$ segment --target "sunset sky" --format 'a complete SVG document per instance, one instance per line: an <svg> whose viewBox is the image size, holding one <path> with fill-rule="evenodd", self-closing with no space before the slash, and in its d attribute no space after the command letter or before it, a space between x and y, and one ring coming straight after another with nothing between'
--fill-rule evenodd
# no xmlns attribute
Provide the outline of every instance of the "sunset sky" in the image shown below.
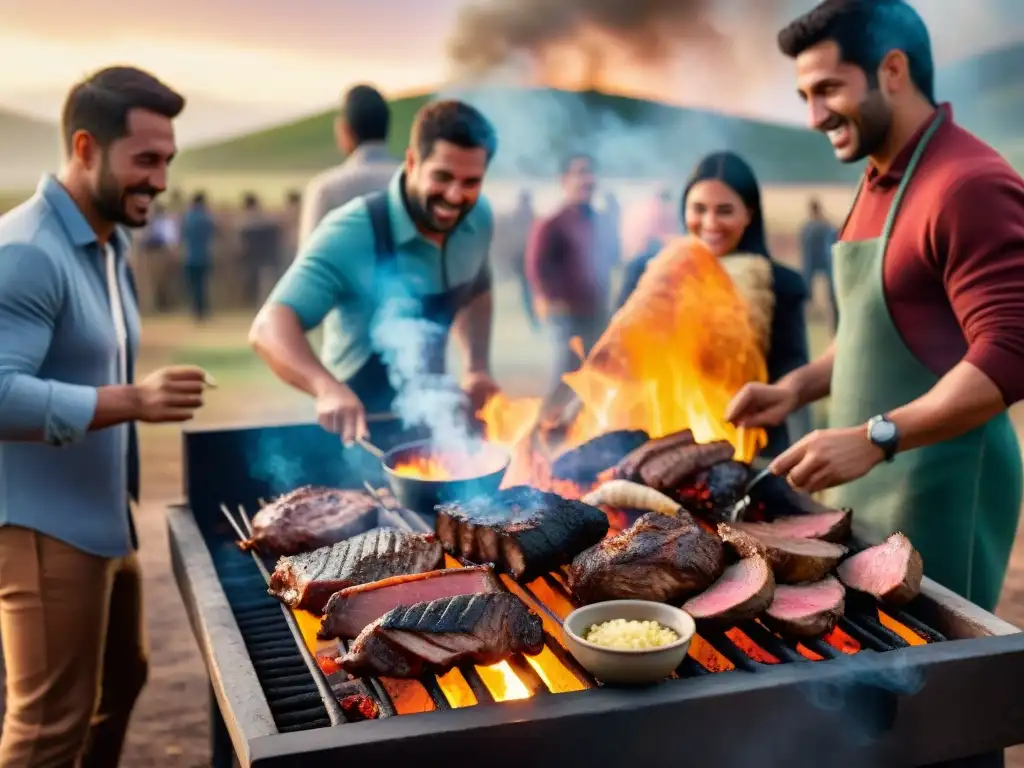
<svg viewBox="0 0 1024 768"><path fill-rule="evenodd" d="M65 88L84 73L109 63L132 63L146 67L189 95L196 108L195 120L222 123L194 130L208 133L295 116L332 104L347 84L369 80L390 93L434 87L449 76L444 44L463 0L174 0L85 0L73 5L64 0L0 0L0 104L54 118ZM947 61L1010 42L1024 40L1024 0L917 0L915 4L931 27L937 59ZM697 84L683 90L670 80L652 83L644 95L787 120L801 120L801 108L793 95L789 63L776 53L770 35L763 66L765 86L745 104L715 104L715 93L702 93ZM811 0L792 0L795 8L811 6Z"/></svg>

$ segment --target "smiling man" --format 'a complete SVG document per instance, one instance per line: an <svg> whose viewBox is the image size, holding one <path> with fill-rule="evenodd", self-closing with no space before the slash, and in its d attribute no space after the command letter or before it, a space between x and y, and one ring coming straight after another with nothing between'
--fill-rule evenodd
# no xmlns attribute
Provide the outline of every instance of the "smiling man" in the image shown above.
<svg viewBox="0 0 1024 768"><path fill-rule="evenodd" d="M249 337L255 348L280 378L315 398L319 423L348 441L367 434L366 414L391 412L411 355L421 359L411 363L429 377L444 373L446 343L451 329L462 348L466 370L461 386L476 408L498 389L489 372L492 307L490 253L494 216L480 190L497 142L492 124L471 105L452 100L429 103L416 115L403 167L394 175L387 191L360 197L329 213L315 230L254 321ZM305 333L325 322L323 362L313 353Z"/></svg>
<svg viewBox="0 0 1024 768"><path fill-rule="evenodd" d="M831 488L831 504L853 508L860 535L876 540L899 529L909 536L922 555L926 574L986 609L994 609L999 596L1020 513L1022 487L1020 450L1006 408L1024 397L1024 182L998 153L955 123L950 105L935 103L929 34L918 14L903 0L827 0L779 34L780 49L795 60L799 94L807 102L810 126L826 134L840 162L869 161L858 195L833 252L840 325L833 344L822 357L772 385L748 384L731 403L726 417L745 426L778 424L792 410L831 394L829 428L809 435L773 461L773 470L807 492Z"/></svg>

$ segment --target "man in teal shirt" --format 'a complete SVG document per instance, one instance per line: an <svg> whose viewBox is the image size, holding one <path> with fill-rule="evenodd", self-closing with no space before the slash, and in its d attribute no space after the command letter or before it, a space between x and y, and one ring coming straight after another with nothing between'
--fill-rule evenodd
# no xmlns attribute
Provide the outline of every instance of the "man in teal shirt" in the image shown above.
<svg viewBox="0 0 1024 768"><path fill-rule="evenodd" d="M498 390L488 369L492 314L492 282L489 255L493 232L493 214L481 191L486 169L496 149L496 134L490 122L472 106L458 101L437 101L424 106L415 118L405 160L385 192L359 197L324 217L255 320L249 336L255 349L281 379L315 397L319 424L349 441L367 434L365 414L393 412L399 394L430 381L435 389L444 370L445 348L450 329L462 348L466 370L461 386L475 409ZM316 358L305 333L325 322L323 361Z"/></svg>

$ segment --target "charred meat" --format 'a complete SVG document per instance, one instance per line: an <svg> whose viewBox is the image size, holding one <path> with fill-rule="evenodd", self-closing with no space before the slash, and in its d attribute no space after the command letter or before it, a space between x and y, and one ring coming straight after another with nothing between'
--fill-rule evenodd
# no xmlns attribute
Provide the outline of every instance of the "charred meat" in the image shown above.
<svg viewBox="0 0 1024 768"><path fill-rule="evenodd" d="M763 613L772 602L775 591L775 581L769 563L760 555L742 559L727 568L719 579L708 589L684 603L682 608L697 621L724 626L731 626L739 622L755 618Z"/></svg>
<svg viewBox="0 0 1024 768"><path fill-rule="evenodd" d="M438 569L443 561L443 548L434 535L417 534L385 528L377 528L328 547L323 547L311 552L280 558L270 579L269 593L291 607L320 614L333 593L351 586L372 582L402 574L419 573Z"/></svg>
<svg viewBox="0 0 1024 768"><path fill-rule="evenodd" d="M641 478L639 472L642 465L654 456L664 451L693 444L696 442L691 430L687 429L650 440L633 450L614 466L613 476L621 479L634 481Z"/></svg>
<svg viewBox="0 0 1024 768"><path fill-rule="evenodd" d="M665 602L681 601L708 588L722 573L725 567L723 546L719 539L702 529L688 513L682 512L677 518L654 513L643 515L629 528L603 541L575 558L568 570L569 586L576 597L584 604L620 599L641 599Z"/></svg>
<svg viewBox="0 0 1024 768"><path fill-rule="evenodd" d="M366 517L377 513L378 505L370 495L362 491L305 486L279 497L261 509L252 519L253 534L251 538L240 544L243 550L256 549L264 554L293 555L330 545L367 530Z"/></svg>
<svg viewBox="0 0 1024 768"><path fill-rule="evenodd" d="M487 497L480 497L470 501L440 505L437 509L436 532L449 553L475 563L493 563L519 581L529 581L570 562L575 555L599 541L607 534L609 526L607 516L596 507L526 486L514 486Z"/></svg>
<svg viewBox="0 0 1024 768"><path fill-rule="evenodd" d="M600 474L614 466L633 450L646 443L649 439L648 434L641 430L620 430L602 434L584 443L561 454L552 464L552 472L554 477L579 483L588 484L595 482Z"/></svg>
<svg viewBox="0 0 1024 768"><path fill-rule="evenodd" d="M895 533L881 544L869 548L850 557L838 566L838 575L843 584L852 589L872 595L878 599L896 606L904 605L914 599L920 592L923 573L923 560L908 538L901 533Z"/></svg>
<svg viewBox="0 0 1024 768"><path fill-rule="evenodd" d="M406 574L347 588L333 594L326 604L318 638L322 640L335 639L354 639L369 624L400 605L410 605L456 595L494 593L505 590L489 565L469 568L454 568L415 574Z"/></svg>
<svg viewBox="0 0 1024 768"><path fill-rule="evenodd" d="M773 475L765 478L754 486L750 493L752 505L764 509L768 517L773 519L785 516L790 516L842 512L850 514L850 510L837 510L817 502L814 498L793 488L787 480Z"/></svg>
<svg viewBox="0 0 1024 768"><path fill-rule="evenodd" d="M776 588L773 600L767 611L767 618L781 630L791 635L802 637L816 637L831 631L843 615L845 608L845 589L839 581L831 575L818 582L799 586L780 585Z"/></svg>
<svg viewBox="0 0 1024 768"><path fill-rule="evenodd" d="M750 478L750 466L742 462L729 460L721 462L694 476L675 491L674 495L689 510L713 519L725 519L734 506L745 494L746 486Z"/></svg>
<svg viewBox="0 0 1024 768"><path fill-rule="evenodd" d="M741 522L731 523L732 527L755 536L765 535L796 538L820 539L828 542L841 543L847 540L851 534L852 513L848 510L832 510L823 512L789 515L777 518L769 522Z"/></svg>
<svg viewBox="0 0 1024 768"><path fill-rule="evenodd" d="M771 566L777 582L781 584L793 584L819 581L835 568L848 550L844 546L815 539L793 538L761 533L754 535L723 523L717 529L723 541L733 547L742 558L759 554L765 557Z"/></svg>
<svg viewBox="0 0 1024 768"><path fill-rule="evenodd" d="M642 464L639 470L640 477L644 484L670 495L684 484L687 480L719 463L733 459L734 447L728 441L715 441L710 443L675 446L660 452Z"/></svg>
<svg viewBox="0 0 1024 768"><path fill-rule="evenodd" d="M417 677L427 672L439 674L463 662L485 665L498 663L517 653L535 655L543 649L544 638L541 618L514 595L503 592L477 595L459 595L395 608L365 628L340 660L340 666L353 676L373 676L397 678Z"/></svg>

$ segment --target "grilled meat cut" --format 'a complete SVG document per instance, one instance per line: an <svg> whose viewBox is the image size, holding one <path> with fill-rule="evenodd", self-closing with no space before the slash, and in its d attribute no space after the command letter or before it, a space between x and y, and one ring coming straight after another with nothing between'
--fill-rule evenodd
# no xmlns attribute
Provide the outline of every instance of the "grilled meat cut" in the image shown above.
<svg viewBox="0 0 1024 768"><path fill-rule="evenodd" d="M644 514L631 526L617 535L609 538L577 556L568 569L568 584L574 595L584 604L620 599L641 599L665 602L681 601L708 588L722 573L725 567L724 549L718 538L702 529L688 513L682 512L677 518L654 513Z"/></svg>
<svg viewBox="0 0 1024 768"><path fill-rule="evenodd" d="M732 527L755 536L764 535L798 538L820 539L828 542L841 543L847 540L851 534L852 514L849 510L833 510L817 513L787 515L768 522L742 522L730 523Z"/></svg>
<svg viewBox="0 0 1024 768"><path fill-rule="evenodd" d="M771 519L786 516L807 515L842 511L850 514L851 510L837 510L820 503L811 496L794 489L785 478L769 475L755 485L750 492L752 506L763 508Z"/></svg>
<svg viewBox="0 0 1024 768"><path fill-rule="evenodd" d="M841 583L833 576L826 576L823 580L805 585L780 585L776 587L774 598L766 613L767 618L786 634L802 637L816 637L831 631L843 615L845 608L845 590Z"/></svg>
<svg viewBox="0 0 1024 768"><path fill-rule="evenodd" d="M570 562L575 555L599 541L607 534L609 526L607 517L601 510L580 501L570 500L526 486L514 486L487 497L479 497L470 501L445 504L437 507L436 530L448 553L474 563L493 563L519 581L529 581Z"/></svg>
<svg viewBox="0 0 1024 768"><path fill-rule="evenodd" d="M410 605L453 595L502 592L504 588L489 565L469 568L454 568L414 574L405 574L347 588L333 594L327 602L318 636L320 640L356 638L366 626L400 605Z"/></svg>
<svg viewBox="0 0 1024 768"><path fill-rule="evenodd" d="M733 459L734 447L728 441L715 441L703 444L679 445L665 450L650 458L640 466L639 473L644 484L670 495L690 478L721 462Z"/></svg>
<svg viewBox="0 0 1024 768"><path fill-rule="evenodd" d="M675 491L675 496L688 510L712 519L726 519L734 506L745 494L746 486L750 478L750 467L745 463L733 460L721 462L694 476Z"/></svg>
<svg viewBox="0 0 1024 768"><path fill-rule="evenodd" d="M340 660L340 666L353 676L373 676L397 678L417 677L427 672L439 674L465 661L485 666L498 663L517 653L535 655L543 649L544 639L541 619L516 596L506 592L488 594L460 595L395 608L365 628Z"/></svg>
<svg viewBox="0 0 1024 768"><path fill-rule="evenodd" d="M841 581L849 588L866 593L895 606L901 606L913 600L920 592L923 573L923 560L906 535L896 532L884 542L851 556L840 564L837 571Z"/></svg>
<svg viewBox="0 0 1024 768"><path fill-rule="evenodd" d="M777 582L781 584L793 584L818 581L832 571L848 551L845 546L815 539L785 537L762 533L754 535L721 522L718 527L719 535L723 541L733 547L742 558L760 554L765 556L771 566Z"/></svg>
<svg viewBox="0 0 1024 768"><path fill-rule="evenodd" d="M351 586L372 582L398 575L438 570L443 560L443 548L434 535L409 533L393 529L377 528L328 547L323 547L311 552L280 558L270 579L269 593L291 607L320 614L333 593Z"/></svg>
<svg viewBox="0 0 1024 768"><path fill-rule="evenodd" d="M650 440L633 450L613 467L613 477L633 481L640 479L639 471L641 466L652 457L666 450L693 444L696 442L691 430L686 429Z"/></svg>
<svg viewBox="0 0 1024 768"><path fill-rule="evenodd" d="M632 451L646 443L649 439L648 434L641 430L619 430L605 433L561 454L552 464L552 473L555 478L586 484L595 482L600 474L614 466Z"/></svg>
<svg viewBox="0 0 1024 768"><path fill-rule="evenodd" d="M708 589L684 603L682 608L699 622L724 626L731 626L739 622L755 618L763 613L772 602L775 591L775 579L768 563L761 555L742 559L727 568L719 579Z"/></svg>
<svg viewBox="0 0 1024 768"><path fill-rule="evenodd" d="M379 506L370 495L362 491L304 486L279 497L261 509L252 519L252 537L240 544L243 550L256 549L264 554L293 555L327 546L362 532L372 526L367 524L366 516L375 515Z"/></svg>

